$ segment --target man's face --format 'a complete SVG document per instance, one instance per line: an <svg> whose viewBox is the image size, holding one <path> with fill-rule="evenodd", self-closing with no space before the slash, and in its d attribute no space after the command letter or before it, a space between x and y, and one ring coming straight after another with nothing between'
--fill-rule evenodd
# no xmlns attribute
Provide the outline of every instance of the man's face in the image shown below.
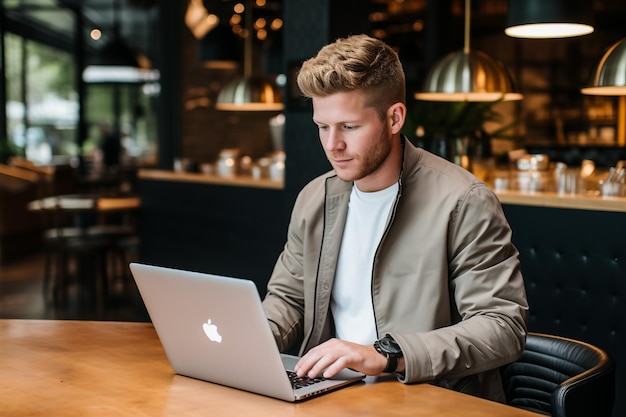
<svg viewBox="0 0 626 417"><path fill-rule="evenodd" d="M313 120L318 125L320 140L327 157L339 177L345 181L356 181L362 191L374 191L381 189L377 185L377 177L385 176L382 171L391 151L392 145L392 138L386 121L381 120L373 107L365 107L365 98L363 93L359 91L353 91L334 94L326 97L313 98Z"/></svg>

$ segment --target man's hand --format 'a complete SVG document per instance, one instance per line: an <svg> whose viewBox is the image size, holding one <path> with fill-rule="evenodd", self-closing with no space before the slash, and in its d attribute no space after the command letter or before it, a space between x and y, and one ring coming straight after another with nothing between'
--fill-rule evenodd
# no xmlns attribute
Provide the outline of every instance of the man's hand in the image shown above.
<svg viewBox="0 0 626 417"><path fill-rule="evenodd" d="M313 378L321 374L326 378L330 378L346 367L370 376L381 374L387 363L387 359L382 355L376 351L373 345L361 345L337 339L331 339L308 351L299 361L295 366L294 370L299 377L306 375Z"/></svg>

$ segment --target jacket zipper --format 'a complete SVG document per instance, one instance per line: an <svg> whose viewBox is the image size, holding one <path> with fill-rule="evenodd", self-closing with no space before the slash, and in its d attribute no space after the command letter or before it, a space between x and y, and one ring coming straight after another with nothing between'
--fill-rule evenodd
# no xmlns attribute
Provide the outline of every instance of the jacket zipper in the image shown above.
<svg viewBox="0 0 626 417"><path fill-rule="evenodd" d="M375 252L372 266L371 279L371 285L370 287L371 291L372 309L374 317L374 322L376 329L377 338L381 337L379 331L377 318L377 314L374 301L374 293L376 261L381 247L388 234L395 217L397 209L402 192L402 180L400 175L398 182L398 186L399 186L397 195L391 210L391 216L390 216L382 236Z"/></svg>

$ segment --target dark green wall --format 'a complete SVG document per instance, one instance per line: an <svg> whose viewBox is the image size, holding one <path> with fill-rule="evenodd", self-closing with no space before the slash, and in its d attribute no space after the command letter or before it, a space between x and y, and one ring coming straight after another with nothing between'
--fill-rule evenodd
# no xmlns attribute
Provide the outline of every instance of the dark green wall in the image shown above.
<svg viewBox="0 0 626 417"><path fill-rule="evenodd" d="M626 326L624 320L626 316L626 246L623 241L626 228L626 213L511 205L506 204L504 210L513 232L513 241L518 249L530 307L529 330L572 338L593 344L607 351L617 363L616 388L617 395L613 416L626 416L626 397L618 395L626 389Z"/></svg>

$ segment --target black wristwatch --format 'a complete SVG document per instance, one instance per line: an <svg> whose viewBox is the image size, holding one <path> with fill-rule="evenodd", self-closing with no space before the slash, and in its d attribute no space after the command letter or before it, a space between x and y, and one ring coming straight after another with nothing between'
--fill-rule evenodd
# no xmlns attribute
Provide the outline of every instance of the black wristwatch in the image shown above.
<svg viewBox="0 0 626 417"><path fill-rule="evenodd" d="M399 358L403 356L402 350L396 341L390 336L386 335L374 343L374 348L381 354L387 358L387 364L383 372L386 373L391 373L395 371L397 367Z"/></svg>

